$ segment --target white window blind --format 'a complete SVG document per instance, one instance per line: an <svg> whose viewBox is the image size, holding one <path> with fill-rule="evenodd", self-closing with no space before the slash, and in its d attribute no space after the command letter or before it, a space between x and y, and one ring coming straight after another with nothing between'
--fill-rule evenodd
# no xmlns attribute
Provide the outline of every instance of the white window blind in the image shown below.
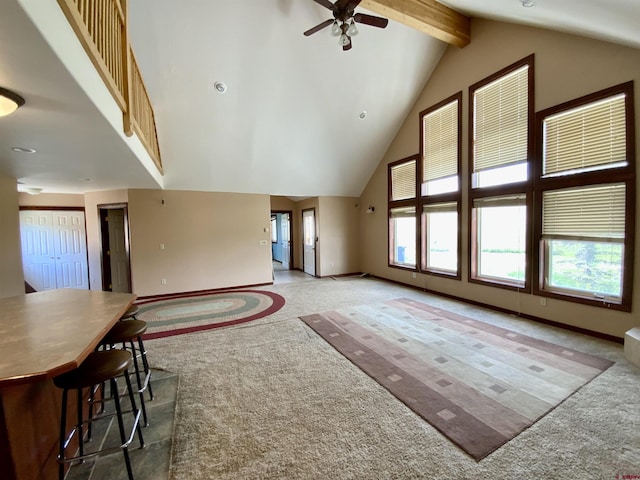
<svg viewBox="0 0 640 480"><path fill-rule="evenodd" d="M526 65L474 91L473 96L473 125L474 129L473 152L474 172L517 163L525 162L527 158L529 112L528 107L529 89L528 78L529 66Z"/></svg>
<svg viewBox="0 0 640 480"><path fill-rule="evenodd" d="M566 236L588 238L598 238L623 239L625 235L625 207L626 189L624 183L556 190L543 192L543 219L542 232L543 236Z"/></svg>
<svg viewBox="0 0 640 480"><path fill-rule="evenodd" d="M457 213L457 202L449 202L445 203L433 204L423 205L423 213L450 213L454 212Z"/></svg>
<svg viewBox="0 0 640 480"><path fill-rule="evenodd" d="M415 207L400 207L391 209L390 214L391 218L414 218L416 210Z"/></svg>
<svg viewBox="0 0 640 480"><path fill-rule="evenodd" d="M458 99L428 114L423 117L423 181L426 182L459 174L458 173Z"/></svg>
<svg viewBox="0 0 640 480"><path fill-rule="evenodd" d="M475 199L473 202L473 208L488 208L495 207L518 206L524 206L526 203L526 194L516 194L514 195L503 196L497 197L490 197Z"/></svg>
<svg viewBox="0 0 640 480"><path fill-rule="evenodd" d="M416 160L412 160L401 164L391 167L391 201L394 201L408 199L416 197Z"/></svg>
<svg viewBox="0 0 640 480"><path fill-rule="evenodd" d="M568 174L591 170L614 164L626 165L626 133L625 94L621 94L585 105L547 117L543 123L543 137L544 141L543 156L543 175Z"/></svg>

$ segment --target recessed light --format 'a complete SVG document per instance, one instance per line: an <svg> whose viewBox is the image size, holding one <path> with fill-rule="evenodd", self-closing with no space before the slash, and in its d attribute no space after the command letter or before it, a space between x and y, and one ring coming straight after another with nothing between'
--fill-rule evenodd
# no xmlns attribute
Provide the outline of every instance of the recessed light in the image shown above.
<svg viewBox="0 0 640 480"><path fill-rule="evenodd" d="M536 3L532 0L521 0L522 6L525 7L533 7L535 4Z"/></svg>
<svg viewBox="0 0 640 480"><path fill-rule="evenodd" d="M219 81L214 83L214 88L220 93L225 93L227 89L227 87L225 83Z"/></svg>
<svg viewBox="0 0 640 480"><path fill-rule="evenodd" d="M366 111L362 111L359 115L360 120L361 119L365 119L367 115L367 112Z"/></svg>
<svg viewBox="0 0 640 480"><path fill-rule="evenodd" d="M12 150L16 152L23 153L36 153L36 150L31 148L16 147L12 147Z"/></svg>

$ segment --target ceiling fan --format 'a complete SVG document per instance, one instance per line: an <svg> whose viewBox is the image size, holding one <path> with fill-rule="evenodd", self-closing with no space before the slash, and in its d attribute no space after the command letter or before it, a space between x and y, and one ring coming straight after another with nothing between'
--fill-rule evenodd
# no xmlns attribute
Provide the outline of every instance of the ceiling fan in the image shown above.
<svg viewBox="0 0 640 480"><path fill-rule="evenodd" d="M332 3L328 0L313 0L317 3L332 11L334 19L329 19L310 29L304 32L304 36L309 36L331 25L331 34L339 38L339 44L342 45L344 51L350 50L352 46L351 38L359 33L355 23L359 23L381 28L385 28L388 24L388 19L354 12L355 8L360 4L361 0L338 0Z"/></svg>

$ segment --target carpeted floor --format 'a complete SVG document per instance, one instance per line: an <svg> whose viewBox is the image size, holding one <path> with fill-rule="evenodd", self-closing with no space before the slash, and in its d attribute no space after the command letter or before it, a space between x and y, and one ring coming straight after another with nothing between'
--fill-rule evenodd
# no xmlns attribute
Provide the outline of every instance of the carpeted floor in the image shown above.
<svg viewBox="0 0 640 480"><path fill-rule="evenodd" d="M340 283L330 279L276 285L260 289L278 293L286 299L286 305L275 314L250 323L198 333L152 340L146 344L152 366L179 373L180 379L170 476L176 480L225 479L379 479L383 478L466 479L613 479L628 475L640 475L640 371L626 362L621 345L469 306L369 278L356 281ZM320 312L397 298L406 297L528 335L617 362L528 429L477 463L329 345L296 317Z"/></svg>

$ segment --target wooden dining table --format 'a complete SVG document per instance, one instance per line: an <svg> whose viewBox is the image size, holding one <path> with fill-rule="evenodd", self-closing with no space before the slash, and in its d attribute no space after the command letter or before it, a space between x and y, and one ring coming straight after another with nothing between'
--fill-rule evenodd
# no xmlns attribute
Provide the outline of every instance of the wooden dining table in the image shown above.
<svg viewBox="0 0 640 480"><path fill-rule="evenodd" d="M77 367L100 342L104 336L126 311L136 298L134 294L72 289L60 289L33 293L0 299L0 470L2 479L30 480L58 478L56 460L61 402L61 392L53 385L52 378ZM77 408L72 404L69 410Z"/></svg>

